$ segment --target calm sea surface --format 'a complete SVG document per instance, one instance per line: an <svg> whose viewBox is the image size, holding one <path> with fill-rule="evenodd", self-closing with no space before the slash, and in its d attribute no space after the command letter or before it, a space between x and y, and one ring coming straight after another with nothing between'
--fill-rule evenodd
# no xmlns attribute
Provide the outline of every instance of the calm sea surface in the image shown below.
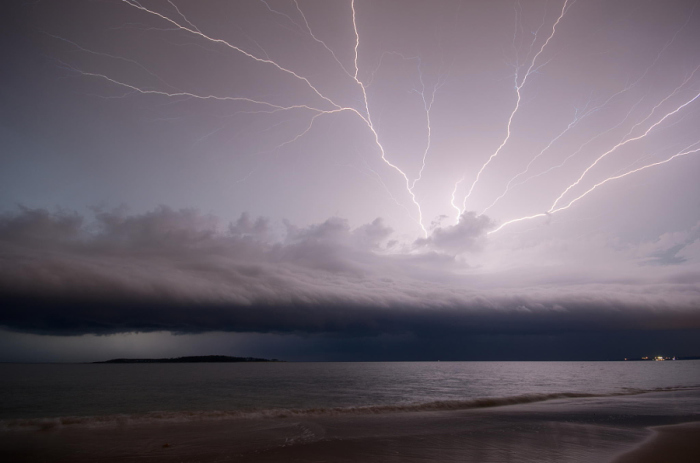
<svg viewBox="0 0 700 463"><path fill-rule="evenodd" d="M187 364L0 364L0 420L6 420L79 416L136 415L157 412L257 411L272 409L318 409L381 406L406 406L444 401L462 401L483 398L499 398L538 394L569 393L605 394L664 388L700 386L700 361L666 361L662 362L438 362L366 363L263 363Z"/></svg>

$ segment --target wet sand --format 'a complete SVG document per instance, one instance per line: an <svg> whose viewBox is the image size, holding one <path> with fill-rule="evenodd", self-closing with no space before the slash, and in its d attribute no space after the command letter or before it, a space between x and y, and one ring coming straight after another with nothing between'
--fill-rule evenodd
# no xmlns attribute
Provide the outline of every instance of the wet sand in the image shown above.
<svg viewBox="0 0 700 463"><path fill-rule="evenodd" d="M655 461L680 462L691 452L697 456L700 426L672 426L698 420L700 413L700 391L694 390L612 397L561 399L535 403L458 411L292 416L283 418L229 419L175 423L127 424L98 427L68 426L40 431L0 431L0 452L4 461L27 462L169 462L459 462L613 462L621 463Z"/></svg>
<svg viewBox="0 0 700 463"><path fill-rule="evenodd" d="M700 420L698 422L652 428L654 435L637 448L616 458L613 463L655 463L662 462L685 463L697 463L700 459Z"/></svg>

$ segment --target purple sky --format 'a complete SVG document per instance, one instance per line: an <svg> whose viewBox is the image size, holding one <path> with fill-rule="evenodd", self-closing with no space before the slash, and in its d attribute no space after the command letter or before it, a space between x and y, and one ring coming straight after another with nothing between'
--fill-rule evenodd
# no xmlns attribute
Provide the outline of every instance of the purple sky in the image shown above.
<svg viewBox="0 0 700 463"><path fill-rule="evenodd" d="M106 357L190 355L217 353L299 359L599 359L655 355L700 355L700 4L692 1L573 0L539 1L308 1L83 0L54 2L13 1L3 6L0 83L0 340L3 360L99 360Z"/></svg>

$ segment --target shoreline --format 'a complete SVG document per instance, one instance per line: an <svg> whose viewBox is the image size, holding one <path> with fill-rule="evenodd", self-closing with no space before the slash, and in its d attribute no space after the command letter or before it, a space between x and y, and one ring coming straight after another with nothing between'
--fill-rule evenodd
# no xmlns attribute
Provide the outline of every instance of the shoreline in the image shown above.
<svg viewBox="0 0 700 463"><path fill-rule="evenodd" d="M17 431L43 431L83 427L92 429L124 426L170 424L211 421L223 422L233 420L270 419L288 418L293 419L312 419L333 416L361 416L383 414L401 414L417 412L437 412L479 410L539 403L565 399L600 399L635 396L647 394L671 392L696 391L700 392L700 386L684 386L651 389L647 390L631 390L605 393L562 392L525 394L501 397L480 397L458 400L445 400L398 404L386 404L359 406L296 408L248 408L225 410L161 410L138 413L119 413L103 415L77 415L12 418L0 419L0 432Z"/></svg>
<svg viewBox="0 0 700 463"><path fill-rule="evenodd" d="M210 462L219 461L256 462L356 461L379 462L411 461L416 462L464 462L495 463L505 461L575 463L621 463L653 461L659 450L690 440L699 441L700 389L605 397L563 398L545 401L466 410L411 411L402 413L351 414L277 417L176 422L130 423L106 427L62 427L40 431L15 430L0 432L0 454L18 462L122 462L151 461ZM691 460L670 460L679 463ZM677 429L689 429L679 434Z"/></svg>
<svg viewBox="0 0 700 463"><path fill-rule="evenodd" d="M696 463L700 455L700 421L692 421L673 425L657 426L647 428L654 433L633 449L620 455L609 463L653 463L663 461L667 461L675 463Z"/></svg>

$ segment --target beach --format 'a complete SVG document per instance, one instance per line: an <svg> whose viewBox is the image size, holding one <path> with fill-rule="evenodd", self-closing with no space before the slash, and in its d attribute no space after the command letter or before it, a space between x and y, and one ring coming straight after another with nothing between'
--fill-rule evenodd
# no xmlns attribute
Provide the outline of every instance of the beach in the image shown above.
<svg viewBox="0 0 700 463"><path fill-rule="evenodd" d="M655 461L682 462L697 461L700 432L700 389L680 389L669 391L590 397L563 398L508 405L451 410L421 411L308 411L268 417L207 418L195 417L178 421L166 419L132 423L127 420L96 424L66 424L36 429L11 428L0 432L0 448L7 461L26 462L136 462L221 462L327 462L331 461L414 462L600 462L622 463Z"/></svg>
<svg viewBox="0 0 700 463"><path fill-rule="evenodd" d="M652 428L655 433L649 440L633 450L615 459L613 463L651 463L664 461L682 463L689 463L696 462L700 453L700 421L682 424L656 427Z"/></svg>

